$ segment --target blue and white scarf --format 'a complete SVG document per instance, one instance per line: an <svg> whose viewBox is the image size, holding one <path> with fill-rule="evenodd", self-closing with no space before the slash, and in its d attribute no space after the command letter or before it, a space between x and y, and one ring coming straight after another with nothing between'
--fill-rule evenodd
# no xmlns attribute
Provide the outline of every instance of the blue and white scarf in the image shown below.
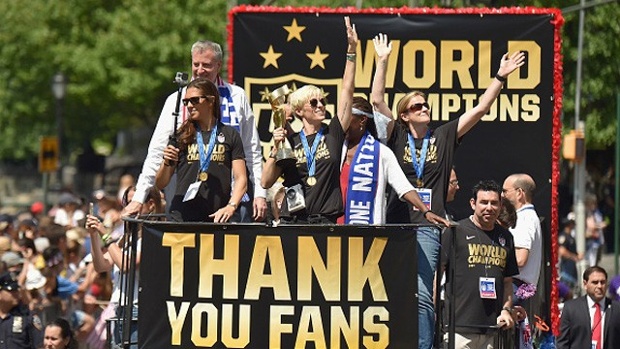
<svg viewBox="0 0 620 349"><path fill-rule="evenodd" d="M221 122L226 125L230 126L234 128L240 133L239 115L237 114L233 99L230 90L218 74L217 80L218 90L220 95L221 117ZM250 195L246 192L243 196L241 202L250 202ZM251 166L251 164L246 164L246 166ZM234 177L233 179L233 186L234 184Z"/></svg>
<svg viewBox="0 0 620 349"><path fill-rule="evenodd" d="M230 89L218 75L217 80L218 90L220 95L221 109L221 122L226 125L233 127L240 132L239 117L236 111Z"/></svg>
<svg viewBox="0 0 620 349"><path fill-rule="evenodd" d="M358 148L350 166L348 184L347 195L345 205L345 224L351 224L370 225L374 224L374 210L376 191L379 174L380 143L366 131L360 142Z"/></svg>

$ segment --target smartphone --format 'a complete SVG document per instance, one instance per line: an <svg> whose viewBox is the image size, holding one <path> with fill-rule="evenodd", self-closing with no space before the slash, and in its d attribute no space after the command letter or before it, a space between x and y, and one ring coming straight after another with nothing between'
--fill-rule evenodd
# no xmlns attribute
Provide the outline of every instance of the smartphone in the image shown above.
<svg viewBox="0 0 620 349"><path fill-rule="evenodd" d="M94 205L91 201L91 203L89 203L89 215L94 216Z"/></svg>

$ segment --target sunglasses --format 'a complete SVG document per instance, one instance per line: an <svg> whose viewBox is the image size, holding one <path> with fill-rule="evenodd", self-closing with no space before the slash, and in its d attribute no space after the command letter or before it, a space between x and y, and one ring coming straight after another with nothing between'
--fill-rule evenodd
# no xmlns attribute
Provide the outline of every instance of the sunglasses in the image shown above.
<svg viewBox="0 0 620 349"><path fill-rule="evenodd" d="M199 96L182 99L182 102L184 106L189 106L187 105L191 102L192 105L197 105L201 103L201 99L206 98L208 97L206 96L202 95L204 96Z"/></svg>
<svg viewBox="0 0 620 349"><path fill-rule="evenodd" d="M416 112L420 110L422 110L423 107L430 110L430 107L428 103L426 102L422 103L416 103L412 105L407 109L412 112Z"/></svg>
<svg viewBox="0 0 620 349"><path fill-rule="evenodd" d="M328 105L327 104L327 102L325 98L316 99L318 98L312 98L314 99L309 100L309 104L310 104L312 108L317 108L319 102L324 106Z"/></svg>

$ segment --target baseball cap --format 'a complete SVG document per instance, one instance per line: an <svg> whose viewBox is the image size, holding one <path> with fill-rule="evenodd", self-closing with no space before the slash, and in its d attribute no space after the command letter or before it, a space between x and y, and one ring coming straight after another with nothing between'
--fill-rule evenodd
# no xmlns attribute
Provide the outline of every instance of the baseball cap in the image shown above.
<svg viewBox="0 0 620 349"><path fill-rule="evenodd" d="M5 263L8 268L16 266L24 263L24 259L19 253L11 251L7 251L3 255L2 254L1 261Z"/></svg>
<svg viewBox="0 0 620 349"><path fill-rule="evenodd" d="M39 201L37 201L33 203L30 208L31 213L34 215L42 214L44 210L44 206L43 202Z"/></svg>
<svg viewBox="0 0 620 349"><path fill-rule="evenodd" d="M11 273L7 272L6 272L0 275L0 290L4 290L11 291L18 290L19 286L17 282L14 278Z"/></svg>
<svg viewBox="0 0 620 349"><path fill-rule="evenodd" d="M5 230L13 221L13 217L7 214L0 214L0 231Z"/></svg>

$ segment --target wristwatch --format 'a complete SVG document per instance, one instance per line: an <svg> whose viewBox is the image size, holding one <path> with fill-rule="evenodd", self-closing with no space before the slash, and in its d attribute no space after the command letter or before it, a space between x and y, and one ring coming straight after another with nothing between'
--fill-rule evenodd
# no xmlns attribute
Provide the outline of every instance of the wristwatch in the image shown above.
<svg viewBox="0 0 620 349"><path fill-rule="evenodd" d="M513 311L514 310L508 307L504 307L503 306L502 310L508 311L511 315Z"/></svg>
<svg viewBox="0 0 620 349"><path fill-rule="evenodd" d="M236 209L238 205L236 203L230 202L226 205L233 207L235 209Z"/></svg>

